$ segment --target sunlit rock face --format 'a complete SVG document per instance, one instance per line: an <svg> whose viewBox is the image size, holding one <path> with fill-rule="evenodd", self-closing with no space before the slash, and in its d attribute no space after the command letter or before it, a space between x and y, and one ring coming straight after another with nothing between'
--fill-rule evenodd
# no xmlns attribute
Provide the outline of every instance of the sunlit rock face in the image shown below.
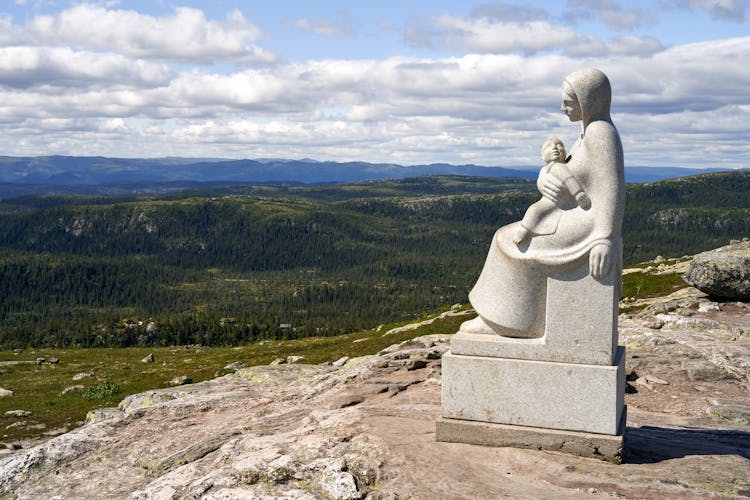
<svg viewBox="0 0 750 500"><path fill-rule="evenodd" d="M696 255L684 276L685 281L711 296L724 299L750 301L750 242L743 241Z"/></svg>

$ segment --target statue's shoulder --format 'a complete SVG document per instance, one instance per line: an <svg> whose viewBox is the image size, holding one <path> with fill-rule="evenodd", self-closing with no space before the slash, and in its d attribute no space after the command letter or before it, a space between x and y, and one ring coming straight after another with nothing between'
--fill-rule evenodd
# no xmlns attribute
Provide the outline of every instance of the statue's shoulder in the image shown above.
<svg viewBox="0 0 750 500"><path fill-rule="evenodd" d="M585 136L587 140L606 139L613 137L618 136L617 130L611 122L604 120L597 120L590 123L586 128Z"/></svg>
<svg viewBox="0 0 750 500"><path fill-rule="evenodd" d="M583 143L588 154L601 155L601 154L614 155L617 157L622 157L622 144L617 130L611 122L603 120L598 120L592 122L587 126Z"/></svg>

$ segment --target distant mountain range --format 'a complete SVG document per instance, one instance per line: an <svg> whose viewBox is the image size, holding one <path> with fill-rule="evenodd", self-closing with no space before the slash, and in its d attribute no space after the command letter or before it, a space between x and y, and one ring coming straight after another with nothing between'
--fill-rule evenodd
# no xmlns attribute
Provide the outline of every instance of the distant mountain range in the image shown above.
<svg viewBox="0 0 750 500"><path fill-rule="evenodd" d="M428 175L455 175L535 179L539 173L535 170L471 165L432 164L404 166L396 164L357 162L332 162L310 160L267 159L245 160L173 158L133 159L97 157L44 156L40 157L14 157L0 156L0 198L12 198L25 195L48 193L71 194L115 194L160 193L192 188L255 183L298 183L302 184L347 183L379 179L395 179ZM719 171L719 169L696 169L661 167L628 167L626 171L626 181L631 183L646 182Z"/></svg>

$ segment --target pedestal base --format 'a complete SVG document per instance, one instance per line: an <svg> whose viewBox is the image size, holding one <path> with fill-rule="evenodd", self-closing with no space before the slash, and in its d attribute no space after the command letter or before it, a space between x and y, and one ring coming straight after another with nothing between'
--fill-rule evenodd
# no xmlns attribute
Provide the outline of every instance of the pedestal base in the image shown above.
<svg viewBox="0 0 750 500"><path fill-rule="evenodd" d="M574 364L474 356L455 355L450 352L443 355L442 370L442 401L443 417L454 419L614 435L618 433L624 405L625 370L625 348L618 347L614 365L610 366Z"/></svg>
<svg viewBox="0 0 750 500"><path fill-rule="evenodd" d="M585 457L597 458L620 464L624 442L624 435L626 418L625 411L623 411L618 435L609 435L570 431L471 421L438 417L436 424L436 441L443 442L465 443L485 446L508 447L565 452Z"/></svg>

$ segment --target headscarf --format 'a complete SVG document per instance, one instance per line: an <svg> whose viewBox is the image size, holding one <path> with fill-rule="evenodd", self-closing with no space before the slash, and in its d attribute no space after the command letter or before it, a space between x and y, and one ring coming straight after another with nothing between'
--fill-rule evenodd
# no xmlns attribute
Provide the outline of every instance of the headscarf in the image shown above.
<svg viewBox="0 0 750 500"><path fill-rule="evenodd" d="M603 119L610 122L610 108L612 91L610 83L606 75L598 69L590 68L576 70L566 77L565 81L573 90L581 108L583 127L584 132L589 123L597 119Z"/></svg>

